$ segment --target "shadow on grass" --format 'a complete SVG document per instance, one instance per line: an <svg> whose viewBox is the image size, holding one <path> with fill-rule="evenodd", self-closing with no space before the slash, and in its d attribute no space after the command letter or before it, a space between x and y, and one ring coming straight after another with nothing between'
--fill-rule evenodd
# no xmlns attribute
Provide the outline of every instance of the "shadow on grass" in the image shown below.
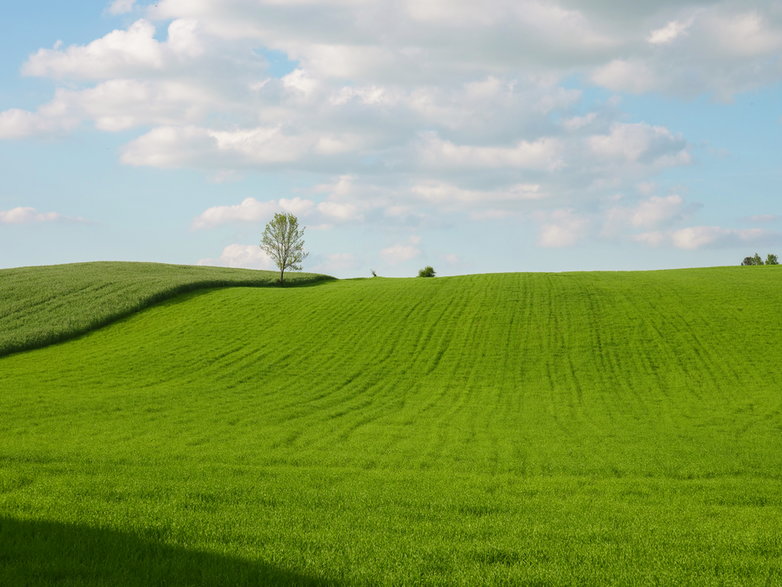
<svg viewBox="0 0 782 587"><path fill-rule="evenodd" d="M48 325L41 330L29 336L27 340L19 341L0 341L0 358L12 354L33 350L76 339L93 331L118 322L151 307L191 293L204 293L215 289L241 287L266 288L297 288L318 286L336 281L336 278L326 275L312 274L311 278L294 278L281 284L277 281L261 279L256 282L239 282L217 279L205 280L182 284L142 296L129 307L102 315L97 315L84 325L58 330L50 330Z"/></svg>
<svg viewBox="0 0 782 587"><path fill-rule="evenodd" d="M110 586L118 585L131 586L165 585L169 586L226 585L337 585L332 581L325 581L272 566L219 555L188 550L156 543L131 534L64 523L37 521L23 521L0 516L0 585L17 586L59 585Z"/></svg>

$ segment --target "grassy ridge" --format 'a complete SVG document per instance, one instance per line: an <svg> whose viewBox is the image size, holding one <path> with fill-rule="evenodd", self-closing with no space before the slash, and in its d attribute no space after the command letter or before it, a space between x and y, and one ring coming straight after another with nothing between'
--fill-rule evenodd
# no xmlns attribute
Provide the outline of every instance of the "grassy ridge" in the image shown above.
<svg viewBox="0 0 782 587"><path fill-rule="evenodd" d="M224 268L170 265L154 263L96 262L0 270L0 356L16 351L36 348L73 337L161 301L185 292L209 287L232 286L269 286L277 279L277 272ZM312 274L295 273L288 276L291 283L310 283L326 277Z"/></svg>
<svg viewBox="0 0 782 587"><path fill-rule="evenodd" d="M254 576L273 576L283 582L480 584L510 582L633 584L772 584L782 579L782 327L776 318L782 272L771 267L628 273L520 274L401 280L375 279L326 283L314 288L227 289L185 295L69 343L0 359L0 517L0 544L23 541L27 525L51 523L88 532L118 533L162 545L161 569L191 552L247 563L225 576L228 583L251 583ZM46 559L46 548L0 561L0 577L17 578L39 558ZM41 578L85 576L54 562ZM118 583L131 581L120 568L110 579Z"/></svg>

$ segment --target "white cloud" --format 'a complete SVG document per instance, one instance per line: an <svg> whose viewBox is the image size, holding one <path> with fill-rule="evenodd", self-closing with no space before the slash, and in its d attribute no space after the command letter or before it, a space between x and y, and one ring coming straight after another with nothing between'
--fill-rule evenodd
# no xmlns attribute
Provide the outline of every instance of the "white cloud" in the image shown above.
<svg viewBox="0 0 782 587"><path fill-rule="evenodd" d="M565 129L569 131L576 131L588 126L594 122L597 118L597 113L592 112L585 115L572 117L565 119L562 124Z"/></svg>
<svg viewBox="0 0 782 587"><path fill-rule="evenodd" d="M782 48L782 39L780 35L780 23L772 23L769 17L755 10L750 10L745 12L733 13L733 12L709 14L704 19L704 36L708 35L710 41L716 45L714 48L724 55L729 56L754 58L760 56L767 56Z"/></svg>
<svg viewBox="0 0 782 587"><path fill-rule="evenodd" d="M315 207L314 201L298 198L261 201L251 197L247 197L239 205L217 206L209 208L196 217L191 225L194 230L213 228L223 224L237 222L267 222L275 212L285 212L299 216L306 214Z"/></svg>
<svg viewBox="0 0 782 587"><path fill-rule="evenodd" d="M780 234L758 228L748 229L736 229L717 226L693 226L676 230L643 232L632 236L632 240L651 246L657 247L665 245L684 250L696 250L704 248L728 248L726 247L761 245L779 241Z"/></svg>
<svg viewBox="0 0 782 587"><path fill-rule="evenodd" d="M0 139L16 139L34 136L46 136L58 134L75 128L79 121L71 117L64 117L48 113L44 110L34 112L18 109L11 109L0 112Z"/></svg>
<svg viewBox="0 0 782 587"><path fill-rule="evenodd" d="M671 235L671 240L674 246L681 249L691 250L706 247L724 247L736 245L763 242L771 236L770 232L760 229L733 229L714 226L694 226L674 231Z"/></svg>
<svg viewBox="0 0 782 587"><path fill-rule="evenodd" d="M271 258L256 245L230 244L225 247L218 258L207 258L201 259L196 263L199 265L233 267L231 268L265 269L270 271L276 268Z"/></svg>
<svg viewBox="0 0 782 587"><path fill-rule="evenodd" d="M98 80L132 78L136 76L160 77L172 73L180 74L197 59L202 58L208 64L210 58L206 54L206 43L215 41L205 38L198 21L191 19L175 19L168 25L166 41L157 41L155 24L145 19L138 19L127 30L117 29L83 46L73 45L63 49L58 45L51 49L40 49L28 58L22 69L24 75L59 79Z"/></svg>
<svg viewBox="0 0 782 587"><path fill-rule="evenodd" d="M356 269L359 264L357 257L351 253L332 253L326 255L324 260L317 265L312 270L316 272L330 274L347 272Z"/></svg>
<svg viewBox="0 0 782 587"><path fill-rule="evenodd" d="M347 189L343 178L336 182L337 191L333 192L326 201L319 202L301 197L285 198L263 201L250 197L235 205L225 205L210 207L195 218L192 223L192 228L196 230L213 228L225 224L240 222L264 223L276 212L286 212L305 219L313 229L323 229L330 228L336 223L358 222L363 220L365 213L381 206L383 202L357 200L353 202L348 201L344 191L338 191ZM322 191L332 186L321 185L316 187L314 191Z"/></svg>
<svg viewBox="0 0 782 587"><path fill-rule="evenodd" d="M565 65L572 60L596 59L614 44L584 11L564 9L539 0L488 0L480 5L462 0L450 1L407 2L402 6L380 1L349 2L335 1L307 2L307 18L302 18L301 2L250 0L184 2L180 0L162 0L150 12L150 16L157 19L184 18L200 19L212 34L231 39L263 38L274 48L283 50L317 76L327 78L363 77L371 81L392 79L404 82L448 79L461 72L473 77L475 73L496 70L501 73L540 63Z"/></svg>
<svg viewBox="0 0 782 587"><path fill-rule="evenodd" d="M630 218L631 224L636 227L653 227L680 217L683 211L684 201L681 196L674 194L663 197L653 197L648 200L641 202L633 212Z"/></svg>
<svg viewBox="0 0 782 587"><path fill-rule="evenodd" d="M209 136L208 132L193 126L180 127L172 126L164 126L155 128L125 146L121 156L122 162L129 165L138 166L147 166L165 168L174 168L183 166L187 164L207 160L216 149L214 138ZM225 161L221 159L215 162L215 167L224 168L220 163Z"/></svg>
<svg viewBox="0 0 782 587"><path fill-rule="evenodd" d="M40 212L32 207L18 207L4 211L0 210L0 224L26 224L63 221L78 222L84 222L85 220L81 218L68 217L56 212Z"/></svg>
<svg viewBox="0 0 782 587"><path fill-rule="evenodd" d="M530 217L537 222L539 230L537 244L542 247L570 247L584 242L637 243L651 247L668 247L685 250L696 250L704 248L721 248L779 243L782 234L761 228L738 229L715 226L693 226L677 227L695 213L699 206L687 203L678 193L665 196L653 196L636 202L624 204L625 198L608 198L604 207L583 209L571 208L535 212Z"/></svg>
<svg viewBox="0 0 782 587"><path fill-rule="evenodd" d="M75 129L83 120L92 120L97 129L110 132L126 130L143 125L175 125L202 118L220 98L209 90L184 81L172 80L160 80L142 81L127 79L108 80L84 91L58 89L52 101L33 112L17 109L11 109L0 113L0 138L14 138L60 134Z"/></svg>
<svg viewBox="0 0 782 587"><path fill-rule="evenodd" d="M135 7L135 0L114 0L108 9L108 13L115 15L125 14L133 11Z"/></svg>
<svg viewBox="0 0 782 587"><path fill-rule="evenodd" d="M71 110L81 109L87 117L93 119L97 128L102 130L115 131L125 130L146 124L165 125L177 124L186 121L195 121L204 116L219 98L207 89L182 81L173 80L145 81L119 79L107 81L83 92L63 93L60 100L70 104Z"/></svg>
<svg viewBox="0 0 782 587"><path fill-rule="evenodd" d="M684 34L685 34L691 23L674 20L666 24L665 26L655 30L650 33L647 39L649 43L658 45L671 43Z"/></svg>
<svg viewBox="0 0 782 587"><path fill-rule="evenodd" d="M318 80L311 76L301 69L296 69L282 78L282 83L285 88L295 94L301 95L304 97L309 97L315 93L318 89L320 84Z"/></svg>
<svg viewBox="0 0 782 587"><path fill-rule="evenodd" d="M654 70L651 66L642 60L615 59L597 68L592 74L591 78L594 83L614 91L625 92L636 94L646 93L657 89L661 83L658 72Z"/></svg>
<svg viewBox="0 0 782 587"><path fill-rule="evenodd" d="M60 78L74 78L97 79L132 75L144 72L159 71L163 69L165 58L163 47L155 38L155 26L147 20L142 19L137 21L127 30L115 30L103 37L92 42L85 46L70 46L64 51L57 49L41 49L29 58L22 71L27 75Z"/></svg>
<svg viewBox="0 0 782 587"><path fill-rule="evenodd" d="M434 168L446 167L459 168L516 168L546 170L552 171L564 166L561 156L562 147L559 140L555 138L543 138L531 141L521 140L509 146L492 146L460 145L443 139L432 133L428 133L423 136L419 151L419 155L422 161Z"/></svg>
<svg viewBox="0 0 782 587"><path fill-rule="evenodd" d="M394 67L396 59L394 53L386 47L368 44L358 45L332 44L314 44L307 49L304 58L308 68L324 78L352 79L368 77L378 71Z"/></svg>
<svg viewBox="0 0 782 587"><path fill-rule="evenodd" d="M425 2L418 0L405 0L403 4L408 16L417 21L441 25L461 27L469 23L486 26L490 26L494 20L500 17L500 13L487 10L481 4L470 1L458 0L432 0Z"/></svg>
<svg viewBox="0 0 782 587"><path fill-rule="evenodd" d="M361 219L362 215L358 206L350 203L342 203L331 201L318 203L317 208L326 218L338 221L356 221Z"/></svg>
<svg viewBox="0 0 782 587"><path fill-rule="evenodd" d="M547 194L541 190L541 184L514 184L503 189L489 190L482 190L466 189L450 183L434 180L414 184L411 189L413 193L428 202L438 204L467 204L484 205L501 202L512 202L538 200L546 198Z"/></svg>
<svg viewBox="0 0 782 587"><path fill-rule="evenodd" d="M645 243L650 239L654 240L652 229L667 227L684 218L694 210L695 206L688 206L680 195L673 194L666 196L654 196L630 206L615 206L605 210L603 236L616 236L624 233L629 229L644 229L648 231L639 239Z"/></svg>
<svg viewBox="0 0 782 587"><path fill-rule="evenodd" d="M129 165L174 168L191 166L205 168L300 167L307 168L313 166L316 160L338 156L358 148L359 138L348 134L335 134L331 135L308 131L297 134L288 134L282 126L267 127L263 126L236 130L218 130L190 125L186 126L163 126L155 128L125 146L121 160Z"/></svg>
<svg viewBox="0 0 782 587"><path fill-rule="evenodd" d="M641 182L636 185L636 189L640 194L645 195L651 195L655 191L657 186L654 182L648 181L644 181L646 182Z"/></svg>
<svg viewBox="0 0 782 587"><path fill-rule="evenodd" d="M333 105L343 105L352 101L356 101L362 104L369 105L375 105L382 104L391 105L399 102L399 97L391 94L387 89L373 84L368 86L361 87L345 86L336 91L331 97L330 100Z"/></svg>
<svg viewBox="0 0 782 587"><path fill-rule="evenodd" d="M300 157L309 146L300 138L286 135L281 126L275 127L259 127L240 130L225 131L206 129L200 129L204 134L212 139L216 152L228 152L238 156L241 160L268 163L280 163L292 161Z"/></svg>
<svg viewBox="0 0 782 587"><path fill-rule="evenodd" d="M660 92L681 96L692 96L707 93L725 101L740 92L782 81L782 70L776 56L782 45L782 21L779 10L770 3L753 3L749 5L727 1L713 1L710 6L698 6L696 2L681 3L676 11L678 18L660 22L659 26L647 34L643 44L633 39L627 42L622 55L593 68L591 79L596 83L612 90L633 93ZM661 15L672 12L661 10Z"/></svg>
<svg viewBox="0 0 782 587"><path fill-rule="evenodd" d="M572 209L561 209L544 215L544 220L540 226L537 244L542 247L556 248L573 246L585 237L590 227L590 221L588 217L581 215Z"/></svg>
<svg viewBox="0 0 782 587"><path fill-rule="evenodd" d="M339 176L330 182L319 184L315 187L315 191L328 193L331 198L336 199L341 199L353 197L362 189L357 187L357 179L354 175L344 174Z"/></svg>
<svg viewBox="0 0 782 587"><path fill-rule="evenodd" d="M417 257L422 253L414 244L396 244L381 250L380 253L381 258L387 263L392 265L396 265Z"/></svg>
<svg viewBox="0 0 782 587"><path fill-rule="evenodd" d="M657 247L663 244L668 238L664 232L658 231L648 231L650 232L639 233L632 236L631 239L636 242L644 244L648 246Z"/></svg>
<svg viewBox="0 0 782 587"><path fill-rule="evenodd" d="M588 146L593 153L601 157L630 162L664 166L681 165L688 164L691 159L686 142L682 137L678 137L665 127L653 126L643 123L614 123L608 134L591 136L588 141Z"/></svg>
<svg viewBox="0 0 782 587"><path fill-rule="evenodd" d="M194 59L200 57L206 52L201 35L198 22L191 19L179 19L174 21L169 25L168 30L167 48L175 59Z"/></svg>
<svg viewBox="0 0 782 587"><path fill-rule="evenodd" d="M502 220L513 216L515 214L511 211L506 209L494 208L485 208L470 212L470 219L477 221L494 220Z"/></svg>
<svg viewBox="0 0 782 587"><path fill-rule="evenodd" d="M505 203L491 208L493 215L506 214L515 201L559 194L570 183L582 187L601 177L624 178L618 163L626 159L622 144L608 154L584 153L582 131L587 128L598 140L616 114L572 115L582 92L559 85L561 73L572 71L573 63L606 63L606 51L618 43L588 10L549 6L546 2L498 3L495 11L446 3L456 29L475 27L475 18L463 20L464 14L480 13L485 30L467 36L481 47L466 62L464 52L477 47L454 42L453 31L442 30L443 21L431 22L419 10L444 11L431 5L407 11L390 11L380 2L307 2L307 8L330 26L310 27L292 3L233 1L228 4L205 0L193 3L168 0L159 3L126 30L116 30L90 43L39 51L27 60L25 72L72 81L97 80L90 88L60 90L49 106L61 114L7 111L0 136L24 136L71 128L86 120L105 131L145 130L122 149L121 160L128 165L167 168L195 167L213 175L252 169L290 169L365 178L375 174L374 192L393 174L408 174L413 185L428 181L461 187L439 203L429 188L430 206L497 200ZM337 219L367 218L369 204L355 198L324 203L321 214ZM296 68L280 79L267 76L259 47L278 50L299 61ZM530 32L529 38L512 42L544 49L540 63L529 66L537 53L523 50L523 62L505 62L518 56L504 44L508 21ZM662 166L686 163L686 150L667 158L635 158L633 180ZM471 188L461 185L465 174L494 171L504 188ZM383 26L384 45L376 44L379 23L408 23L413 26L402 36L399 28ZM560 55L553 56L541 31L563 41ZM165 39L157 40L156 22L171 18ZM610 130L603 142L627 140ZM398 210L407 204L386 202L385 208ZM428 60L443 73L432 76ZM534 194L522 186L538 185Z"/></svg>
<svg viewBox="0 0 782 587"><path fill-rule="evenodd" d="M23 73L55 79L59 86L51 100L37 109L0 111L0 139L60 134L90 123L103 132L136 131L120 155L124 164L165 168L195 167L214 177L230 177L239 172L288 170L308 172L325 194L304 200L296 212L321 227L356 221L415 224L446 212L474 219L506 218L533 209L546 209L539 240L547 246L566 246L603 227L606 195L635 192L639 183L650 184L660 170L691 162L690 143L674 129L626 117L617 99L590 105L569 80L584 79L618 92L664 92L675 95L713 94L723 97L781 80L782 14L770 3L743 4L718 0L662 0L653 3L520 0L437 0L390 3L378 0L163 0L144 6L144 18L86 43L38 50L24 63ZM687 207L668 196L623 206L611 205L628 230L613 231L628 239L631 232L668 235ZM282 201L261 202L250 197L239 204L211 207L192 222L195 228L265 220ZM283 53L294 65L280 78L270 74L263 54L266 49ZM116 0L109 5L113 14L142 10L132 0Z"/></svg>

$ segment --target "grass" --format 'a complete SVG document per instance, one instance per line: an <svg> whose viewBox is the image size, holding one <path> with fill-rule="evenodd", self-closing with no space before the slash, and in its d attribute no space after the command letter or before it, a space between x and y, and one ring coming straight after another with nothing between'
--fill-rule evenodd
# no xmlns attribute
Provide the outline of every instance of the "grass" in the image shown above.
<svg viewBox="0 0 782 587"><path fill-rule="evenodd" d="M278 272L208 267L169 265L153 263L97 262L37 267L30 267L0 270L0 356L14 352L39 347L69 339L182 293L210 287L229 286L272 286L278 278ZM313 283L329 277L313 274L295 273L288 276L290 284L304 284Z"/></svg>
<svg viewBox="0 0 782 587"><path fill-rule="evenodd" d="M334 584L635 584L762 585L782 583L782 325L777 318L782 271L765 266L652 272L488 275L429 279L332 281L311 288L232 288L193 292L169 300L67 343L0 358L0 584L139 584L147 580L177 584L329 583Z"/></svg>

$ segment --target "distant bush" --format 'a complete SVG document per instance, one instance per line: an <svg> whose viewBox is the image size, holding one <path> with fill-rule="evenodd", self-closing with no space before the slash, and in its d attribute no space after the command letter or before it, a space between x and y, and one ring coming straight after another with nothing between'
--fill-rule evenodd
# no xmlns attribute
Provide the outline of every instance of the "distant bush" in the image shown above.
<svg viewBox="0 0 782 587"><path fill-rule="evenodd" d="M426 267L420 270L419 269L418 277L435 277L435 270L430 266L426 266Z"/></svg>
<svg viewBox="0 0 782 587"><path fill-rule="evenodd" d="M777 255L769 253L767 256L765 263L757 252L753 256L749 256L744 258L741 264L742 266L761 265L779 265Z"/></svg>

